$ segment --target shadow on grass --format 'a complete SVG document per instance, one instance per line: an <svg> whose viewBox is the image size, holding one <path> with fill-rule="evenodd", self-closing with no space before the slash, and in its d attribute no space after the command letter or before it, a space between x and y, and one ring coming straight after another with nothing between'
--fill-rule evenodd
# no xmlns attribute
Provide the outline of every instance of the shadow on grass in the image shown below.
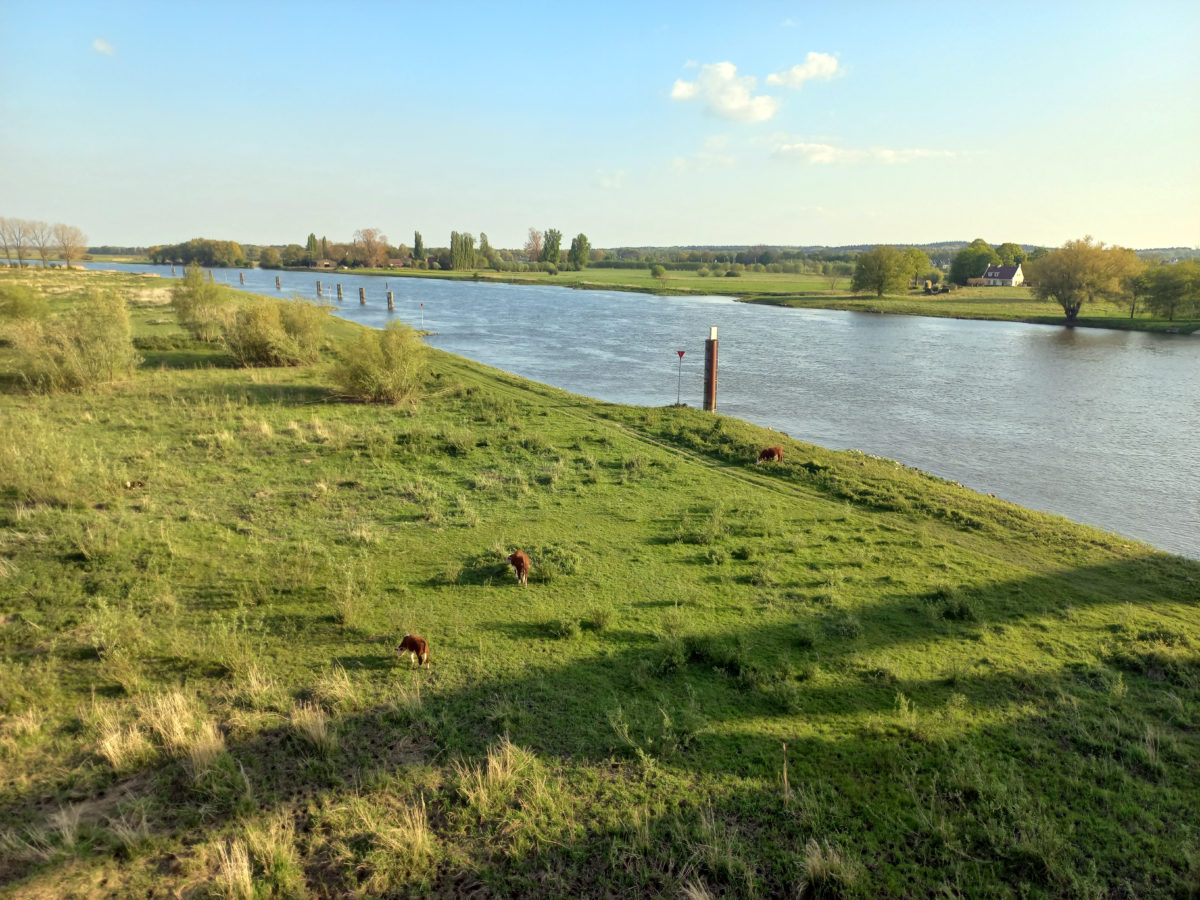
<svg viewBox="0 0 1200 900"><path fill-rule="evenodd" d="M732 896L795 894L810 840L834 846L859 867L859 893L896 896L927 893L940 883L953 893L1076 894L1120 883L1134 894L1157 894L1178 888L1194 848L1178 827L1200 803L1194 773L1200 754L1192 737L1200 725L1200 660L1186 637L1166 626L1130 633L1114 622L1109 655L1097 661L1067 659L1054 667L1054 650L1027 669L1020 660L982 659L965 671L934 671L920 678L899 678L870 661L873 651L947 643L968 647L989 629L1015 626L1027 617L1061 613L1068 633L1070 609L1163 601L1200 604L1200 563L1156 559L1159 584L1139 590L1148 563L1136 561L1064 571L976 589L962 621L931 616L929 595L902 592L833 629L822 626L833 611L805 607L801 621L744 628L740 633L700 633L646 647L643 635L608 630L583 637L597 652L564 664L529 654L556 641L542 626L489 621L484 628L526 648L522 667L501 676L467 674L468 660L434 648L434 668L414 671L386 653L337 657L347 669L394 670L397 683L422 687L420 706L391 702L333 718L338 745L322 754L285 726L228 741L229 773L242 772L245 789L192 784L181 761L155 767L156 828L191 842L274 810L297 815L352 785L407 778L432 756L484 767L488 751L504 735L552 768L565 819L526 823L520 806L499 805L475 816L451 773L442 789L424 796L432 827L463 847L399 894L467 889L533 896L628 896L678 892L690 877ZM10 791L0 821L46 823L54 811L43 798L62 793L44 784ZM39 864L13 859L0 872L6 881L22 878ZM312 879L354 879L346 860ZM1136 829L1118 822L1113 806L1140 811ZM789 798L780 783L783 742L788 748ZM518 843L522 827L541 837Z"/></svg>

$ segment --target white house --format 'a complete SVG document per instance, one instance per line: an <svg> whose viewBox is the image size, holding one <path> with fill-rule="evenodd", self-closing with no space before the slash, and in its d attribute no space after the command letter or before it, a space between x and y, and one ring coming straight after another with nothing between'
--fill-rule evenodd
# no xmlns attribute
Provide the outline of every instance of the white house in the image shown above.
<svg viewBox="0 0 1200 900"><path fill-rule="evenodd" d="M1016 286L1022 284L1024 280L1021 265L1011 266L989 266L982 276L982 283L989 286Z"/></svg>

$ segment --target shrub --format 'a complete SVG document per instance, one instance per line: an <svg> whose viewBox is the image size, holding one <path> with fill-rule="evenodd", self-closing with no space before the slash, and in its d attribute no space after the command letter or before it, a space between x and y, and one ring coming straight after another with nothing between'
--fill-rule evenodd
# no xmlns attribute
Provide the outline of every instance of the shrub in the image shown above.
<svg viewBox="0 0 1200 900"><path fill-rule="evenodd" d="M113 293L92 292L73 318L44 324L34 319L19 319L9 333L16 353L15 368L22 378L32 389L45 392L78 390L100 383L114 380L118 374L128 374L139 361L130 338L129 312L123 298Z"/></svg>
<svg viewBox="0 0 1200 900"><path fill-rule="evenodd" d="M198 340L209 342L217 341L221 337L224 326L231 316L231 296L211 281L205 281L204 272L195 262L187 268L185 276L172 286L172 304L180 324Z"/></svg>
<svg viewBox="0 0 1200 900"><path fill-rule="evenodd" d="M44 318L49 315L49 306L45 298L24 285L12 284L0 285L0 318L12 319L25 318L37 319Z"/></svg>
<svg viewBox="0 0 1200 900"><path fill-rule="evenodd" d="M321 335L318 329L314 335L313 323L305 313L296 314L290 307L308 306L319 314L323 315L313 304L305 302L274 302L269 301L250 304L240 307L223 329L222 340L240 366L275 366L298 365L316 360ZM301 329L300 335L292 333L298 323Z"/></svg>
<svg viewBox="0 0 1200 900"><path fill-rule="evenodd" d="M418 403L427 347L412 328L398 321L392 321L384 330L363 333L350 347L334 371L334 379L343 392L356 399L374 402L414 405Z"/></svg>

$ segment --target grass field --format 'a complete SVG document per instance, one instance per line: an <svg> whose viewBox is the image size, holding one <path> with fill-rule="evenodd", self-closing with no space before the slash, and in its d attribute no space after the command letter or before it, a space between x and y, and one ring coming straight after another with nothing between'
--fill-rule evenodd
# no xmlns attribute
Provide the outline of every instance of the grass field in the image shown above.
<svg viewBox="0 0 1200 900"><path fill-rule="evenodd" d="M729 418L689 409L604 405L435 352L417 410L340 402L325 367L235 370L224 352L184 337L157 278L22 272L67 316L86 286L109 285L130 299L143 364L133 377L83 394L29 395L19 389L9 348L0 345L0 890L8 897L143 896L925 897L1195 896L1200 889L1200 564L964 489L885 459L824 449ZM407 631L428 638L434 663L417 669L391 651ZM517 586L502 556L519 547L534 559L529 586ZM782 443L784 463L754 466L759 447ZM355 330L331 319L327 357Z"/></svg>

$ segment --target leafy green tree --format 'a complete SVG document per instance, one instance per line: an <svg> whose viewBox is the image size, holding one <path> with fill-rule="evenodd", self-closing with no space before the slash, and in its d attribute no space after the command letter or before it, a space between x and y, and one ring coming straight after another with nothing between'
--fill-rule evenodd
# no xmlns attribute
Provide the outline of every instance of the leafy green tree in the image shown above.
<svg viewBox="0 0 1200 900"><path fill-rule="evenodd" d="M1123 295L1122 283L1129 275L1137 271L1141 264L1132 250L1118 247L1107 247L1101 242L1094 242L1090 235L1080 240L1069 241L1061 248L1034 263L1032 276L1034 295L1039 299L1056 301L1063 309L1069 325L1075 322L1084 303L1100 300L1117 300Z"/></svg>
<svg viewBox="0 0 1200 900"><path fill-rule="evenodd" d="M579 233L572 241L571 246L568 252L568 262L577 269L582 269L586 268L589 261L590 248L590 244L587 237L583 233Z"/></svg>
<svg viewBox="0 0 1200 900"><path fill-rule="evenodd" d="M1156 316L1163 316L1173 321L1177 313L1190 304L1194 316L1195 303L1200 297L1200 265L1195 258L1172 264L1154 266L1146 271L1147 305Z"/></svg>
<svg viewBox="0 0 1200 900"><path fill-rule="evenodd" d="M1021 246L1012 242L1004 242L996 248L996 252L1000 259L1000 265L1010 266L1022 264L1027 259L1027 255Z"/></svg>
<svg viewBox="0 0 1200 900"><path fill-rule="evenodd" d="M859 255L856 260L852 282L852 290L857 293L874 291L877 297L881 297L886 293L899 293L906 289L912 276L911 261L894 246L880 245Z"/></svg>
<svg viewBox="0 0 1200 900"><path fill-rule="evenodd" d="M280 252L276 249L272 247L263 247L260 253L259 262L260 268L269 269L277 269L281 267L282 263L282 258Z"/></svg>
<svg viewBox="0 0 1200 900"><path fill-rule="evenodd" d="M544 235L544 242L541 250L540 261L558 264L560 260L560 255L562 235L560 230L555 229L547 229Z"/></svg>
<svg viewBox="0 0 1200 900"><path fill-rule="evenodd" d="M902 252L910 273L909 280L914 281L924 276L932 267L932 263L928 255L917 247L908 247Z"/></svg>
<svg viewBox="0 0 1200 900"><path fill-rule="evenodd" d="M319 257L321 248L315 233L310 233L306 242L306 252L314 259Z"/></svg>
<svg viewBox="0 0 1200 900"><path fill-rule="evenodd" d="M421 233L418 231L414 231L413 258L423 262L425 259L425 249Z"/></svg>
<svg viewBox="0 0 1200 900"><path fill-rule="evenodd" d="M665 284L667 278L665 266L657 263L650 266L650 273L652 277L658 280L661 284Z"/></svg>
<svg viewBox="0 0 1200 900"><path fill-rule="evenodd" d="M475 237L468 233L451 232L450 268L457 270L469 270L475 268Z"/></svg>
<svg viewBox="0 0 1200 900"><path fill-rule="evenodd" d="M999 254L981 237L973 241L956 255L951 265L949 276L950 281L963 285L967 285L969 279L981 277L989 265L997 265L1001 262Z"/></svg>

